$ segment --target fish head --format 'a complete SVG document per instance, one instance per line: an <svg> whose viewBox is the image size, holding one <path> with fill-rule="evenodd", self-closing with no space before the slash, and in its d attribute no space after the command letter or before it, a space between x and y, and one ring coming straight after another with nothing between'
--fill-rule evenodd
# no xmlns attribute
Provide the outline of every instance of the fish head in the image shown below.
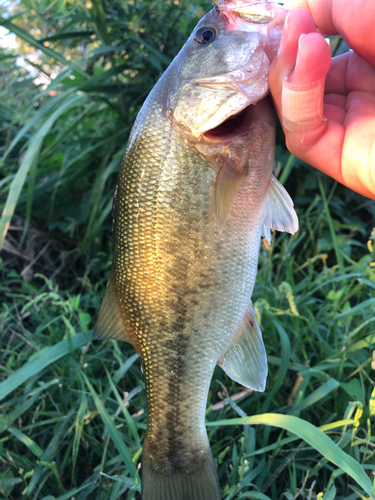
<svg viewBox="0 0 375 500"><path fill-rule="evenodd" d="M277 52L285 19L287 12L274 2L247 0L220 0L213 10L204 17L200 21L175 61L175 74L169 97L169 110L174 124L191 142L205 144L218 138L232 139L247 132L246 125L239 126L247 109L265 97L269 91L268 78L270 63Z"/></svg>

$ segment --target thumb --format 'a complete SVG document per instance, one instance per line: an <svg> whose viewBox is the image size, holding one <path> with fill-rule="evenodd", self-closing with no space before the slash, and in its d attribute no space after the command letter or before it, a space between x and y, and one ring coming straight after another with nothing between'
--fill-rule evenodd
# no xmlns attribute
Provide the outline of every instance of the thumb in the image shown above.
<svg viewBox="0 0 375 500"><path fill-rule="evenodd" d="M329 69L331 61L330 50L323 36L317 33L314 21L309 13L303 10L297 10L289 13L286 21L278 55L272 63L269 76L270 88L280 120L283 125L288 143L297 134L318 128L324 122L323 115L323 101L325 77Z"/></svg>
<svg viewBox="0 0 375 500"><path fill-rule="evenodd" d="M325 120L323 116L323 106L325 78L329 70L331 63L331 56L329 47L324 38L319 33L300 34L297 56L295 66L292 72L285 71L283 75L281 97L281 107L282 123L286 130L293 132L307 132L312 131L320 126Z"/></svg>

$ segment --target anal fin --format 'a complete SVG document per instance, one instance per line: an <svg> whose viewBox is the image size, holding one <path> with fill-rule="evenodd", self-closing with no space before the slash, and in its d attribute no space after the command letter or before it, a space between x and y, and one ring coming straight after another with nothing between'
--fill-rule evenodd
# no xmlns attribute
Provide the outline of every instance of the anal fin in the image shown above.
<svg viewBox="0 0 375 500"><path fill-rule="evenodd" d="M267 358L261 332L252 302L240 328L236 334L228 350L218 363L223 369L229 377L244 386L262 393L265 389L268 370L267 363Z"/></svg>
<svg viewBox="0 0 375 500"><path fill-rule="evenodd" d="M110 277L99 312L98 319L94 329L94 339L115 339L131 343L131 342L125 328L113 283L114 281L110 275Z"/></svg>

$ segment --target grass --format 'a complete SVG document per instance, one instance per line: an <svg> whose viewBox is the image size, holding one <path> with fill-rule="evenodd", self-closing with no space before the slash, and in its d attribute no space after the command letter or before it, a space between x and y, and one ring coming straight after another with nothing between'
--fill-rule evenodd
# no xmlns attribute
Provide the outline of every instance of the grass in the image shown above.
<svg viewBox="0 0 375 500"><path fill-rule="evenodd" d="M367 498L371 496L374 449L373 422L375 409L371 399L375 394L372 378L372 350L375 343L373 254L366 252L360 260L342 268L336 265L324 269L321 260L307 261L305 267L298 265L289 250L293 240L280 234L270 251L264 248L255 297L268 352L270 373L265 394L246 393L239 400L230 398L243 391L218 368L212 381L206 419L224 498L279 498L283 492L287 498L318 498L319 493L336 498ZM27 498L135 498L139 487L138 467L146 421L143 382L138 359L131 348L113 341L92 343L91 331L86 328L94 322L101 294L91 290L87 294L70 296L47 279L40 288L16 278L14 270L4 271L8 306L2 314L3 332L0 394L2 415L0 459L4 470L0 487L5 498L17 498L22 494ZM276 265L278 273L271 272Z"/></svg>
<svg viewBox="0 0 375 500"><path fill-rule="evenodd" d="M19 35L19 54L29 61L34 47L33 71L17 66L15 53L0 52L0 119L2 234L4 245L0 270L0 498L102 500L139 499L140 486L139 466L146 423L144 384L139 361L131 346L114 341L92 342L92 332L111 264L110 215L113 192L128 132L144 98L210 3L198 1L156 4L150 1L69 3L59 0L51 6L45 2L12 3L14 16L0 21ZM265 393L246 392L217 368L212 380L206 414L207 427L224 499L270 499L349 500L374 497L375 339L375 204L337 185L288 154L280 129L276 151L277 174L293 197L300 220L300 230L294 237L276 233L271 248L262 244L258 276L253 298L268 352L269 372Z"/></svg>

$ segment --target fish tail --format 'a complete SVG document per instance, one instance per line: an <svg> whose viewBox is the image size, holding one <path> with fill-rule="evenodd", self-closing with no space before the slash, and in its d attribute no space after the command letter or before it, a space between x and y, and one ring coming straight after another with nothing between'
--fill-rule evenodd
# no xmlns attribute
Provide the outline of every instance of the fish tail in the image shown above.
<svg viewBox="0 0 375 500"><path fill-rule="evenodd" d="M147 456L143 457L142 468L142 500L221 500L221 497L217 475L212 454L209 448L205 456L199 458L199 466L192 472L186 472L180 471L169 474L165 474L154 469L150 464Z"/></svg>

